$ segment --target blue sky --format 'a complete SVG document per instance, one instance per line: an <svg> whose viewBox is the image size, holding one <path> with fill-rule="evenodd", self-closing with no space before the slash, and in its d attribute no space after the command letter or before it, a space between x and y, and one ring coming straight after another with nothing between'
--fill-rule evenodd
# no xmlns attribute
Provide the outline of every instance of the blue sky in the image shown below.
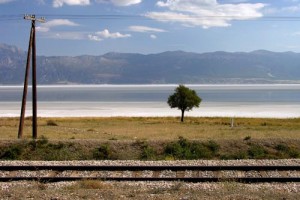
<svg viewBox="0 0 300 200"><path fill-rule="evenodd" d="M37 54L42 55L68 55L72 56L81 55L99 55L109 52L118 52L141 53L145 54L179 50L191 52L199 52L228 51L232 52L243 51L247 52L260 49L282 52L287 51L300 52L300 0L163 0L0 0L0 43L15 45L25 50L27 49L30 27L30 22L23 19L23 14L35 14L39 17L45 17L47 22L37 24Z"/></svg>

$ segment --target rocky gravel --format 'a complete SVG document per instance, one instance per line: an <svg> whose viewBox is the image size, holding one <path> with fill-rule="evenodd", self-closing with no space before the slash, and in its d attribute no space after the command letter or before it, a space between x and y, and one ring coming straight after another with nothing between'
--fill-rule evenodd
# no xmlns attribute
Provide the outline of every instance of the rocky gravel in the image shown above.
<svg viewBox="0 0 300 200"><path fill-rule="evenodd" d="M58 166L61 165L71 166L73 165L80 166L84 166L88 165L93 166L133 166L131 165L138 166L170 166L174 165L179 166L220 166L261 166L259 165L266 166L281 165L285 166L292 165L300 166L300 159L292 159L270 160L254 160L248 159L250 160L188 160L166 161L148 161L126 160L105 160L97 161L93 160L87 161L0 161L0 166L16 165L18 166L37 165L35 166L52 165Z"/></svg>
<svg viewBox="0 0 300 200"><path fill-rule="evenodd" d="M221 178L254 177L254 178L265 177L300 177L300 171L272 171L262 172L253 170L249 171L237 171L227 170L212 172L214 171L188 171L178 172L167 170L156 172L146 170L137 172L127 171L74 171L70 170L62 171L41 170L39 171L0 171L0 177L11 177L15 176L20 177L73 177L99 177L103 178L124 177L158 177L165 178L188 177L197 177L210 178L214 177ZM281 165L283 166L294 165L300 166L300 159L288 159L284 160L225 160L208 160L176 161L129 161L131 160L123 161L110 161L106 160L100 161L0 161L0 166L7 166L11 165L18 166L43 166L45 165L62 166L125 166L196 166L265 166Z"/></svg>
<svg viewBox="0 0 300 200"><path fill-rule="evenodd" d="M81 180L83 181L58 182L54 183L41 183L33 181L22 181L0 182L0 199L70 199L147 199L214 199L284 199L300 199L300 183L270 183L246 184L233 182L203 183L197 183L158 181L149 182L145 181L132 182L96 181ZM18 165L23 166L34 166L53 165L60 166L65 165L69 166L73 165L110 166L122 165L130 166L134 165L139 166L183 166L188 165L193 166L197 165L202 166L267 166L280 165L287 166L292 165L300 166L300 159L289 159L287 160L232 160L228 161L216 160L171 161L106 161L21 161L0 161L0 166ZM182 171L178 174L169 170L158 172L148 170L135 172L129 171L122 172L118 171L61 171L42 170L40 171L0 171L0 177L14 176L35 176L39 177L56 176L69 177L67 176L98 177L131 177L135 176L142 177L177 177L178 175L182 177L212 177L216 176L225 177L261 177L262 173L253 170L248 172L234 171L191 171L193 170ZM300 177L300 172L296 171L268 171L263 174L264 176L275 177L287 176L290 177Z"/></svg>

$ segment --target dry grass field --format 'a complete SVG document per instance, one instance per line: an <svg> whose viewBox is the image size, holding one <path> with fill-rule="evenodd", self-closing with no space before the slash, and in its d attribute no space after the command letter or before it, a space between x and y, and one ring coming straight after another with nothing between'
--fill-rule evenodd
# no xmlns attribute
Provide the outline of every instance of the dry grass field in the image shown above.
<svg viewBox="0 0 300 200"><path fill-rule="evenodd" d="M235 125L232 129L230 125L230 118L186 118L185 122L181 123L178 118L166 117L155 117L151 118L145 117L114 117L110 118L38 118L38 137L43 136L49 139L80 139L103 140L134 140L138 139L145 140L172 140L177 139L180 135L188 139L197 140L221 140L242 139L249 136L253 139L300 139L300 119L268 119L246 118L238 118L234 119ZM18 130L19 118L0 118L0 138L5 140L16 139ZM25 123L24 132L24 139L31 139L31 123L30 118L27 118Z"/></svg>
<svg viewBox="0 0 300 200"><path fill-rule="evenodd" d="M31 123L30 118L26 119L24 130L23 140L17 140L19 118L0 118L0 159L33 160L72 160L105 159L122 160L126 159L139 160L149 160L204 159L277 159L300 158L300 119L271 119L237 118L233 127L231 127L230 118L187 118L183 124L178 118L166 117L154 117L150 118L144 117L114 117L110 118L38 118L38 141L31 141ZM201 149L201 152L195 153L194 148Z"/></svg>

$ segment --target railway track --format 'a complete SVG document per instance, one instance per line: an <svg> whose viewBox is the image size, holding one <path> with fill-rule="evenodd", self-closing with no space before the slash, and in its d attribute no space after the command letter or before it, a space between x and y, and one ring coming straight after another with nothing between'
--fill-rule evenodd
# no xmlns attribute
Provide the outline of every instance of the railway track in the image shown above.
<svg viewBox="0 0 300 200"><path fill-rule="evenodd" d="M0 166L0 182L17 181L31 181L48 182L71 181L75 181L84 179L95 180L120 181L172 181L195 182L209 182L232 181L247 183L276 182L300 182L300 165L290 166L209 166L119 166L111 166L91 165L87 166L77 165L64 165L60 166L56 165L7 165L5 166Z"/></svg>

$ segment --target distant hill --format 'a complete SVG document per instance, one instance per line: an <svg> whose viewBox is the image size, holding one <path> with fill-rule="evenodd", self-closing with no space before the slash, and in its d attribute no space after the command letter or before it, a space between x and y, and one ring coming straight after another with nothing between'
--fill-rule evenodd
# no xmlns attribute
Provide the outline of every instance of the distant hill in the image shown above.
<svg viewBox="0 0 300 200"><path fill-rule="evenodd" d="M72 83L81 84L142 84L175 83L203 83L207 84L216 83L300 83L300 53L286 52L279 53L261 50L248 53L242 52L231 53L227 52L197 53L192 53L180 51L173 51L147 55L126 53L109 53L99 56L78 56L74 57L64 56L50 56L52 57L40 56L37 57L37 75L39 84L68 84ZM22 84L24 80L25 67L26 63L26 52L14 46L4 44L0 44L0 84Z"/></svg>

